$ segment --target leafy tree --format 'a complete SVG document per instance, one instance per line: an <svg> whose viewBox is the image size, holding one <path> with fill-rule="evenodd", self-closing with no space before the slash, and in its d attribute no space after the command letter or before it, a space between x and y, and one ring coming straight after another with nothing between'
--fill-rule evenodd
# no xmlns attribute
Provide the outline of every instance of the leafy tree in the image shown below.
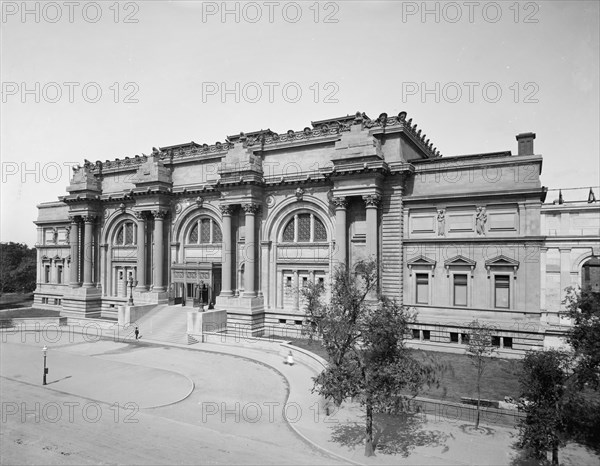
<svg viewBox="0 0 600 466"><path fill-rule="evenodd" d="M365 408L366 416L365 434L366 438L365 456L373 456L375 447L373 439L373 414L379 412L393 413L401 408L406 398L400 394L400 390L409 390L414 396L424 384L439 384L440 368L432 360L430 364L423 364L412 358L412 351L404 346L404 339L415 316L394 301L378 294L378 270L376 261L360 261L352 274L344 265L335 269L330 301L323 304L322 287L308 286L303 292L307 302L306 311L307 330L319 336L328 355L330 363L326 369L314 379L315 383L313 390L338 405L348 399L353 399Z"/></svg>
<svg viewBox="0 0 600 466"><path fill-rule="evenodd" d="M538 459L546 459L547 451L552 450L552 464L558 464L558 456L559 446L563 445L567 439L565 412L567 401L568 368L570 360L569 354L555 350L529 351L524 358L522 374L520 378L521 394L526 418L519 423L519 446L529 451L532 456Z"/></svg>
<svg viewBox="0 0 600 466"><path fill-rule="evenodd" d="M36 264L37 258L35 248L30 248L25 244L9 242L7 243L0 243L0 290L2 293L11 292L30 292L34 290L36 286Z"/></svg>
<svg viewBox="0 0 600 466"><path fill-rule="evenodd" d="M600 294L589 289L579 290L573 287L569 287L563 303L567 310L564 314L572 319L573 325L568 333L567 340L571 346L577 358L577 363L574 370L579 387L588 386L596 391L600 390Z"/></svg>
<svg viewBox="0 0 600 466"><path fill-rule="evenodd" d="M492 339L493 329L475 319L470 325L470 329L468 335L468 341L467 354L477 371L477 377L476 381L477 391L477 415L475 428L479 429L480 417L481 387L481 380L487 364L495 351L495 347L492 344Z"/></svg>

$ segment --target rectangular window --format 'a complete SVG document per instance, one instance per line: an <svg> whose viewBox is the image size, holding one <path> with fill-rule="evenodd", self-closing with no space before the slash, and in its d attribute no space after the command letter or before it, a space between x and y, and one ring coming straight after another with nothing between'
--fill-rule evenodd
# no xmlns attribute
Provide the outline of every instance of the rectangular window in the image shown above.
<svg viewBox="0 0 600 466"><path fill-rule="evenodd" d="M504 337L503 340L503 344L504 348L511 348L512 350L513 344L513 338L511 337Z"/></svg>
<svg viewBox="0 0 600 466"><path fill-rule="evenodd" d="M416 329L412 329L412 335L413 339L417 339L418 341L420 338L420 330Z"/></svg>
<svg viewBox="0 0 600 466"><path fill-rule="evenodd" d="M494 275L495 283L494 281L495 293L495 307L500 308L504 308L508 309L510 306L510 275Z"/></svg>
<svg viewBox="0 0 600 466"><path fill-rule="evenodd" d="M302 325L303 323L303 321L301 320L296 320L294 321L295 325Z"/></svg>
<svg viewBox="0 0 600 466"><path fill-rule="evenodd" d="M60 284L62 283L62 278L63 268L60 264L57 268L57 283Z"/></svg>
<svg viewBox="0 0 600 466"><path fill-rule="evenodd" d="M45 266L44 267L44 283L49 283L50 281L50 267L51 266L47 265Z"/></svg>
<svg viewBox="0 0 600 466"><path fill-rule="evenodd" d="M292 278L293 277L290 276L286 277L286 287L287 287L291 288L292 286Z"/></svg>
<svg viewBox="0 0 600 466"><path fill-rule="evenodd" d="M286 324L286 319L279 319L279 323L282 324Z"/></svg>
<svg viewBox="0 0 600 466"><path fill-rule="evenodd" d="M308 279L307 277L303 277L302 280L302 287L307 287L308 283Z"/></svg>
<svg viewBox="0 0 600 466"><path fill-rule="evenodd" d="M423 340L430 340L430 330L423 330Z"/></svg>
<svg viewBox="0 0 600 466"><path fill-rule="evenodd" d="M467 274L454 274L454 306L467 306Z"/></svg>
<svg viewBox="0 0 600 466"><path fill-rule="evenodd" d="M500 347L500 337L498 336L492 336L492 346L496 347Z"/></svg>
<svg viewBox="0 0 600 466"><path fill-rule="evenodd" d="M454 343L458 343L459 339L459 334L454 332L450 332L450 342Z"/></svg>
<svg viewBox="0 0 600 466"><path fill-rule="evenodd" d="M461 336L461 343L467 345L469 344L469 334L465 333L462 333Z"/></svg>
<svg viewBox="0 0 600 466"><path fill-rule="evenodd" d="M421 304L428 304L429 298L429 274L416 274L416 303Z"/></svg>

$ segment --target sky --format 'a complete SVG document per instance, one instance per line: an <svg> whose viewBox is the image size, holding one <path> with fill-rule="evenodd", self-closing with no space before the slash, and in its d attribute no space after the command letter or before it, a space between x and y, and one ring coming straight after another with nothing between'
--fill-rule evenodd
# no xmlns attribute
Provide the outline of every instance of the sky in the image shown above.
<svg viewBox="0 0 600 466"><path fill-rule="evenodd" d="M87 160L105 160L150 153L152 148L190 142L214 144L229 135L269 128L279 133L303 129L313 121L362 112L372 118L406 111L444 156L511 150L517 152L516 134L535 131L535 153L543 155L542 184L552 189L600 185L599 1L404 2L400 1L274 2L174 2L152 1L120 2L3 2L0 29L0 102L1 216L0 240L35 244L37 205L65 194L74 165Z"/></svg>

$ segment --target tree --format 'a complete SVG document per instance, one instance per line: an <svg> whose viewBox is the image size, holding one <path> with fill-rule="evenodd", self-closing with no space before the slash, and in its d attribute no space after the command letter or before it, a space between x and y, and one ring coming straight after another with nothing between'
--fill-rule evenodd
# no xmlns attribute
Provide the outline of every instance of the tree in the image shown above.
<svg viewBox="0 0 600 466"><path fill-rule="evenodd" d="M573 287L568 287L566 296L563 302L566 308L565 315L572 319L573 325L567 334L567 341L571 346L577 358L577 363L574 370L579 387L587 386L596 391L600 391L600 294L589 289L579 290Z"/></svg>
<svg viewBox="0 0 600 466"><path fill-rule="evenodd" d="M2 293L9 292L30 292L34 290L36 286L36 262L37 260L35 248L30 248L25 244L9 242L7 243L0 243L0 290Z"/></svg>
<svg viewBox="0 0 600 466"><path fill-rule="evenodd" d="M409 324L414 322L415 315L394 301L378 294L378 264L373 260L359 262L352 274L344 265L335 269L330 302L323 303L322 295L323 287L309 286L303 291L307 303L306 310L307 331L319 335L329 358L329 366L314 379L315 385L313 390L338 405L348 399L353 399L366 409L365 436L365 456L373 456L375 447L373 440L373 414L377 412L394 412L401 408L406 397L400 394L400 390L408 390L415 396L420 388L426 384L439 384L440 369L432 360L430 364L422 364L412 357L412 350L405 347L404 340L409 331Z"/></svg>
<svg viewBox="0 0 600 466"><path fill-rule="evenodd" d="M470 325L470 329L468 335L468 341L467 354L475 368L476 366L477 376L476 382L477 388L477 415L475 428L479 429L480 417L481 387L481 380L487 364L495 351L495 347L492 344L492 328L479 322L478 320L474 320Z"/></svg>
<svg viewBox="0 0 600 466"><path fill-rule="evenodd" d="M521 396L524 400L523 408L527 417L519 422L519 446L529 451L530 455L538 459L546 459L547 451L552 450L552 464L558 464L558 456L559 446L565 443L567 439L567 423L565 417L566 413L568 386L567 388L570 358L568 354L555 350L529 351L526 355L523 362L523 370L520 378Z"/></svg>

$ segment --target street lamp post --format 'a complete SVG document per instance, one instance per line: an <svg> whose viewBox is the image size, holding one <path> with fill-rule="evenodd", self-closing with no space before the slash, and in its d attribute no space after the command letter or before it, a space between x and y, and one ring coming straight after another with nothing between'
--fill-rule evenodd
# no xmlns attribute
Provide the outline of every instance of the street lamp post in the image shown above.
<svg viewBox="0 0 600 466"><path fill-rule="evenodd" d="M46 365L47 352L48 348L44 345L43 350L42 348L43 358L43 362L44 366L43 373L43 385L47 385L46 377L48 372Z"/></svg>
<svg viewBox="0 0 600 466"><path fill-rule="evenodd" d="M128 282L128 284L130 288L130 294L128 302L128 305L132 306L134 304L133 297L133 287L136 286L137 286L138 281L134 281L133 276L130 275Z"/></svg>

